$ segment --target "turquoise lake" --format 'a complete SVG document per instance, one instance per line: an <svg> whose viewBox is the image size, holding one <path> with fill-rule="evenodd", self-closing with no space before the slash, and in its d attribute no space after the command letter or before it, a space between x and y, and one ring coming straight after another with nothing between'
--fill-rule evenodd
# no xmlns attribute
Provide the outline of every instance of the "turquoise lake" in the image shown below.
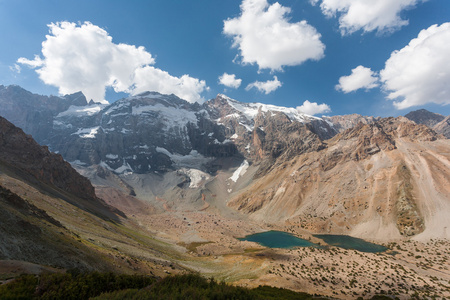
<svg viewBox="0 0 450 300"><path fill-rule="evenodd" d="M297 237L293 235L286 232L278 231L266 231L268 232L263 232L250 235L238 240L242 240L256 242L264 246L271 248L283 248L304 247L308 247L312 246L314 247L318 247L318 245L306 240Z"/></svg>
<svg viewBox="0 0 450 300"><path fill-rule="evenodd" d="M250 241L258 243L266 247L273 248L283 248L306 247L311 247L322 248L322 246L304 239L299 238L289 233L280 231L268 231L254 234L238 239L241 240ZM387 251L386 247L365 241L365 240L345 235L314 235L315 237L320 239L330 246L335 246L346 249L353 249L362 252L377 253Z"/></svg>
<svg viewBox="0 0 450 300"><path fill-rule="evenodd" d="M331 246L335 246L340 247L346 249L353 249L362 252L376 253L385 251L389 248L369 242L365 241L365 240L345 235L313 235L322 240Z"/></svg>

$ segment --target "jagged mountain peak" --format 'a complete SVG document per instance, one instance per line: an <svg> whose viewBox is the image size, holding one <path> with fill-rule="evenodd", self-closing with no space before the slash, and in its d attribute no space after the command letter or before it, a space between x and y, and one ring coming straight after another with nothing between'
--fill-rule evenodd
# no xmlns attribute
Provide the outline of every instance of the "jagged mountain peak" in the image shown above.
<svg viewBox="0 0 450 300"><path fill-rule="evenodd" d="M89 104L84 94L80 91L72 94L65 95L61 98L67 99L71 104L71 105L78 106L85 106Z"/></svg>
<svg viewBox="0 0 450 300"><path fill-rule="evenodd" d="M233 108L237 112L243 115L250 120L254 120L260 111L265 113L266 112L272 112L274 113L279 112L283 113L291 119L291 121L305 122L314 119L318 120L322 118L320 118L309 115L301 112L295 108L289 107L278 106L269 104L265 104L256 102L250 103L240 102L222 94L218 94L214 101L216 103L227 104Z"/></svg>

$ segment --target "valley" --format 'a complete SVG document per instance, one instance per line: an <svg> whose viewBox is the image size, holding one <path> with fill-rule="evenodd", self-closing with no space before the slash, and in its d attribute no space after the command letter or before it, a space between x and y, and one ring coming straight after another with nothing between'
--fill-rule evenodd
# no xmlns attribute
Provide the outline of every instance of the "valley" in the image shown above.
<svg viewBox="0 0 450 300"><path fill-rule="evenodd" d="M31 96L15 85L0 89L0 103L8 103L0 114L24 128L40 143L49 147L41 147L21 131L4 122L1 145L0 185L9 191L0 204L13 224L0 227L5 242L0 252L2 280L10 279L25 269L32 273L76 269L148 274L160 277L193 271L231 284L248 287L267 285L341 299L387 295L400 298L450 297L450 235L449 228L450 198L450 141L431 128L403 117L393 118L346 117L318 118L302 114L294 109L253 103L242 103L221 95L201 105L188 103L174 96L148 93L120 100L108 106L87 103L80 94L50 98ZM315 243L326 244L315 234L337 234L348 235L386 246L387 252L368 253L331 246L323 249L311 247L286 249L265 247L253 242L238 240L248 235L271 230L284 231ZM19 105L22 111L20 115L7 108ZM22 203L20 208L11 204L11 197ZM69 170L63 158L77 171ZM47 131L36 130L46 123ZM44 107L52 101L59 104ZM29 157L27 164L20 161Z"/></svg>

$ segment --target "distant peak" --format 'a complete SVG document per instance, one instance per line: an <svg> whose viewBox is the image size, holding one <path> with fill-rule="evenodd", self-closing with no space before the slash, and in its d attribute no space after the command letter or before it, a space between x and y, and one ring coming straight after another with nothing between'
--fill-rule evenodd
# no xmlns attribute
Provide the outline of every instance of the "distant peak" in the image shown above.
<svg viewBox="0 0 450 300"><path fill-rule="evenodd" d="M404 116L418 124L423 124L432 127L443 120L445 118L443 115L428 111L428 110L424 109L420 109L418 110L409 112L409 113Z"/></svg>
<svg viewBox="0 0 450 300"><path fill-rule="evenodd" d="M221 93L217 94L216 98L222 98L222 99L231 101L236 102L240 102L236 100L231 98L224 94L219 94Z"/></svg>
<svg viewBox="0 0 450 300"><path fill-rule="evenodd" d="M163 95L158 92L152 91L147 91L142 93L141 93L135 96L139 97L152 96L159 96Z"/></svg>

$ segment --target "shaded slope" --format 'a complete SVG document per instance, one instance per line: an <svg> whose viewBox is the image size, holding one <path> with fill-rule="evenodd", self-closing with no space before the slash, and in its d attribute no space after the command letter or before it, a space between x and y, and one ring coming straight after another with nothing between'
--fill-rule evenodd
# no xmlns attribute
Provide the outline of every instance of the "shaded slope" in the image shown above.
<svg viewBox="0 0 450 300"><path fill-rule="evenodd" d="M41 146L35 142L31 136L24 134L22 130L18 128L5 119L0 116L0 170L21 179L46 192L59 197L79 207L111 219L119 220L116 214L120 212L108 206L100 199L96 197L94 188L91 184L88 179L82 176L73 169L60 155L49 152L47 147Z"/></svg>

